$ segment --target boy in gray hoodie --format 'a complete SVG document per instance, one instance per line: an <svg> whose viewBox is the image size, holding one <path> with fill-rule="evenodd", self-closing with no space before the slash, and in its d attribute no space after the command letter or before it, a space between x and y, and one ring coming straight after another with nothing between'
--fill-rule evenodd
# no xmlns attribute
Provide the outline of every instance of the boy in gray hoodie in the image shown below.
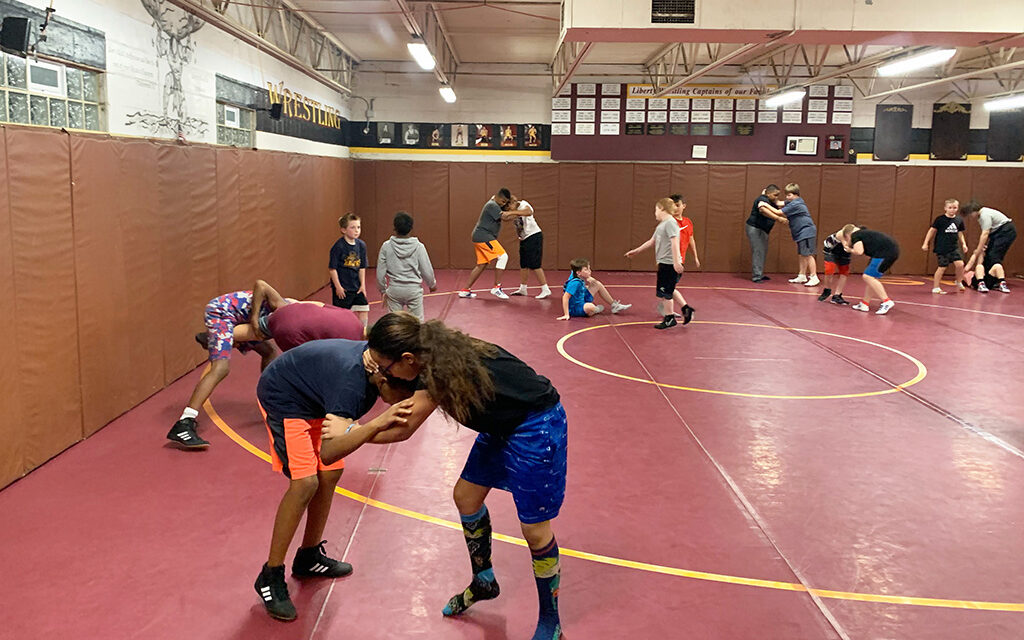
<svg viewBox="0 0 1024 640"><path fill-rule="evenodd" d="M376 268L377 284L389 312L407 310L424 322L422 282L426 282L431 292L436 291L436 282L434 272L425 246L415 237L409 237L413 227L413 218L408 212L400 211L395 214L393 223L395 234L381 246Z"/></svg>

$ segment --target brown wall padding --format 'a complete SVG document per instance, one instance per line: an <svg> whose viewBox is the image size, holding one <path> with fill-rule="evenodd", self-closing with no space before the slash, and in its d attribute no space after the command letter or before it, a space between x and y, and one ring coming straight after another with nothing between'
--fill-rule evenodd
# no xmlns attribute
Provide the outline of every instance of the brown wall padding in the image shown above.
<svg viewBox="0 0 1024 640"><path fill-rule="evenodd" d="M486 165L482 163L449 163L450 243L451 266L462 269L471 269L475 264L475 254L471 239L472 231L479 219L481 209L492 194L487 192L485 181ZM481 283L487 283L486 277Z"/></svg>
<svg viewBox="0 0 1024 640"><path fill-rule="evenodd" d="M536 221L542 230L544 240L543 269L564 269L568 266L558 264L557 250L559 235L559 172L558 165L550 163L528 164L523 167L523 183L521 197L526 198L534 208ZM513 268L518 266L517 262Z"/></svg>
<svg viewBox="0 0 1024 640"><path fill-rule="evenodd" d="M373 232L364 237L371 262L375 265L380 245L391 236L393 228L393 216L399 210L413 211L413 162L388 162L378 167L376 175L376 212L371 219L365 216L362 221L364 229L372 228Z"/></svg>
<svg viewBox="0 0 1024 640"><path fill-rule="evenodd" d="M160 236L157 211L152 208L156 171L156 149L151 143L138 142L116 145L100 138L72 137L71 142L71 163L73 175L75 254L84 435L88 436L125 411L164 386L163 352L146 344L152 339L156 313L146 322L139 323L138 309L159 309L166 303L161 294Z"/></svg>
<svg viewBox="0 0 1024 640"><path fill-rule="evenodd" d="M22 424L17 352L18 332L13 330L0 331L0 404L3 408L4 419L0 421L0 437L5 444L0 449L0 487L4 486L20 476L24 471L25 448L28 435ZM16 327L15 289L14 285L15 265L8 190L9 186L6 135L0 135L0 299L8 302L0 305L0 327Z"/></svg>
<svg viewBox="0 0 1024 640"><path fill-rule="evenodd" d="M671 183L672 165L664 164L636 164L634 168L630 231L630 248L636 247L652 237L657 224L654 214L655 206L658 200L670 194L665 187ZM656 269L655 251L653 247L629 260L630 268L634 270L648 271Z"/></svg>
<svg viewBox="0 0 1024 640"><path fill-rule="evenodd" d="M859 209L857 222L867 227L888 234L892 234L896 167L892 165L869 166L859 168L857 200ZM862 257L853 259L853 268L859 271L863 269L867 259ZM901 273L902 264L897 263L891 273ZM907 247L901 247L901 255L907 251Z"/></svg>
<svg viewBox="0 0 1024 640"><path fill-rule="evenodd" d="M716 217L709 207L709 200L708 181L709 169L708 165L672 165L670 194L678 193L684 195L687 201L685 215L690 218L694 225L694 237L698 252L698 256L702 259L702 269L707 269L703 261L705 254L707 229ZM688 269L695 268L692 256L688 256L684 266ZM653 212L650 217L653 223Z"/></svg>
<svg viewBox="0 0 1024 640"><path fill-rule="evenodd" d="M408 211L414 215L414 227L413 232L427 248L432 264L438 267L449 264L450 256L449 189L449 165L445 163L413 163L412 181L413 185L412 208ZM379 246L376 250L370 249L374 254L379 250Z"/></svg>
<svg viewBox="0 0 1024 640"><path fill-rule="evenodd" d="M860 222L860 208L857 197L859 167L850 165L837 165L822 167L818 222L818 232L819 252L821 243L829 235L839 230L847 224ZM863 266L859 260L851 263L853 269L859 269ZM788 228L781 229L792 247ZM817 266L823 271L823 262Z"/></svg>
<svg viewBox="0 0 1024 640"><path fill-rule="evenodd" d="M596 175L595 230L593 263L596 270L624 270L629 268L629 260L623 255L631 248L629 231L632 206L633 176L633 164L598 164Z"/></svg>
<svg viewBox="0 0 1024 640"><path fill-rule="evenodd" d="M702 265L705 270L713 271L739 272L743 267L742 256L744 252L745 238L743 211L749 208L746 196L746 167L739 165L718 165L709 167L708 185L710 214L707 220Z"/></svg>
<svg viewBox="0 0 1024 640"><path fill-rule="evenodd" d="M584 258L593 261L595 234L595 219L596 165L587 163L560 164L559 171L559 209L557 251L558 263L564 270L574 258ZM554 247L549 243L549 250Z"/></svg>
<svg viewBox="0 0 1024 640"><path fill-rule="evenodd" d="M927 167L899 166L896 170L896 185L895 189L892 234L901 247L900 260L894 266L894 273L903 274L919 274L924 272L930 267L934 270L935 264L934 253L921 250L921 243L934 216L931 195L933 188L934 170Z"/></svg>
<svg viewBox="0 0 1024 640"><path fill-rule="evenodd" d="M354 191L354 206L353 211L365 219L370 216L377 217L377 198L376 177L377 169L382 167L385 163L357 161L353 163L353 173L354 185L359 185ZM375 222L367 221L366 227L361 236L367 244L368 256L371 264L375 264L377 253L373 247L379 248L380 242L377 242L375 227ZM340 237L340 229L336 223L333 227L331 244ZM323 258L323 268L326 275L328 268L328 256ZM339 218L348 211L338 211L335 219Z"/></svg>
<svg viewBox="0 0 1024 640"><path fill-rule="evenodd" d="M0 144L0 295L13 302L0 308L0 324L19 328L0 339L0 393L5 415L0 434L6 443L0 454L0 486L7 484L134 406L203 359L191 336L203 327L203 310L208 299L225 292L251 287L256 278L266 278L287 295L306 296L326 283L327 249L337 236L335 218L353 205L353 163L348 160L68 134L55 131L6 127Z"/></svg>
<svg viewBox="0 0 1024 640"><path fill-rule="evenodd" d="M972 183L973 193L981 204L998 209L1014 220L1020 235L1024 226L1024 208L1021 203L1024 192L1024 171L1018 168L1003 167L999 168L986 168L974 167L972 171ZM1024 240L1018 239L1007 254L1004 266L1010 276L1024 271ZM968 222L968 228L975 237L981 234L977 223ZM971 243L969 248L973 250L975 245Z"/></svg>
<svg viewBox="0 0 1024 640"><path fill-rule="evenodd" d="M19 421L15 427L23 434L20 445L15 447L19 457L19 474L37 466L82 437L82 410L79 367L74 245L71 206L70 154L68 136L58 131L5 128L11 233L10 251L13 262L13 297L6 302L14 307L17 320L7 327L15 327L15 385L20 403ZM10 455L6 443L3 456Z"/></svg>

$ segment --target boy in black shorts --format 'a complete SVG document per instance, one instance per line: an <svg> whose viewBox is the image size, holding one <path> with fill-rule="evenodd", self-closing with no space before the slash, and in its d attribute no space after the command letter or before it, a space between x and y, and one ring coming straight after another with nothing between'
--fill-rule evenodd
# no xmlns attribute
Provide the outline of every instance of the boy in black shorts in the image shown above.
<svg viewBox="0 0 1024 640"><path fill-rule="evenodd" d="M934 251L937 257L938 267L934 274L932 294L945 294L940 285L942 277L950 264L954 265L956 272L956 280L960 293L966 289L963 284L964 274L964 255L968 253L968 247L964 236L965 226L963 219L958 215L959 203L956 199L946 199L944 206L944 213L936 218L929 229L922 245L922 250L927 251L930 244L934 238Z"/></svg>
<svg viewBox="0 0 1024 640"><path fill-rule="evenodd" d="M353 213L347 213L338 220L343 235L332 247L330 252L329 271L332 288L332 301L334 306L352 310L358 316L364 327L367 327L369 306L366 296L365 275L368 264L366 244L359 237L361 230L360 217Z"/></svg>
<svg viewBox="0 0 1024 640"><path fill-rule="evenodd" d="M839 305L850 305L848 301L843 298L842 294L850 269L851 256L843 247L840 230L828 236L823 242L823 256L825 267L825 286L817 301L826 301L831 293L831 303Z"/></svg>
<svg viewBox="0 0 1024 640"><path fill-rule="evenodd" d="M882 301L875 315L885 315L896 305L888 296L880 280L899 257L899 246L893 238L881 232L866 229L853 224L847 224L842 230L841 236L844 248L849 253L855 255L864 255L872 259L863 274L866 290L861 302L853 306L854 310L867 312L872 294Z"/></svg>

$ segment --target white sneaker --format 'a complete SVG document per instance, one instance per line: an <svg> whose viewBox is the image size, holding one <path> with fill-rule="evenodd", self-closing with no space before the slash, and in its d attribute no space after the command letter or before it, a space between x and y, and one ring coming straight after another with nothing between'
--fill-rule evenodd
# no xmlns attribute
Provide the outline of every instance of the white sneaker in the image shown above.
<svg viewBox="0 0 1024 640"><path fill-rule="evenodd" d="M547 286L543 286L541 292L541 293L534 297L537 299L543 299L548 297L552 295L551 289Z"/></svg>
<svg viewBox="0 0 1024 640"><path fill-rule="evenodd" d="M807 282L807 276L801 274L796 277L788 280L790 283L801 284Z"/></svg>
<svg viewBox="0 0 1024 640"><path fill-rule="evenodd" d="M878 315L884 315L888 313L895 305L894 301L889 300L882 303L879 308L875 313Z"/></svg>
<svg viewBox="0 0 1024 640"><path fill-rule="evenodd" d="M932 294L934 294L945 295L947 292L937 287L932 289Z"/></svg>
<svg viewBox="0 0 1024 640"><path fill-rule="evenodd" d="M628 310L633 305L629 304L623 304L616 300L611 303L611 313L616 314L621 311Z"/></svg>
<svg viewBox="0 0 1024 640"><path fill-rule="evenodd" d="M863 312L867 312L870 310L869 307L862 302L860 302L850 307L854 310Z"/></svg>
<svg viewBox="0 0 1024 640"><path fill-rule="evenodd" d="M474 298L478 296L474 293L469 290L462 290L458 292L458 297L463 298Z"/></svg>
<svg viewBox="0 0 1024 640"><path fill-rule="evenodd" d="M819 285L820 281L815 274L811 279L804 283L804 286L809 287L814 287Z"/></svg>
<svg viewBox="0 0 1024 640"><path fill-rule="evenodd" d="M603 305L595 305L596 309L594 315L599 314L603 312L605 308Z"/></svg>
<svg viewBox="0 0 1024 640"><path fill-rule="evenodd" d="M526 296L528 293L527 287L525 285L521 285L518 289L510 293L509 295L514 296Z"/></svg>
<svg viewBox="0 0 1024 640"><path fill-rule="evenodd" d="M504 300L509 298L509 296L503 292L500 288L497 287L490 289L490 293L496 297Z"/></svg>

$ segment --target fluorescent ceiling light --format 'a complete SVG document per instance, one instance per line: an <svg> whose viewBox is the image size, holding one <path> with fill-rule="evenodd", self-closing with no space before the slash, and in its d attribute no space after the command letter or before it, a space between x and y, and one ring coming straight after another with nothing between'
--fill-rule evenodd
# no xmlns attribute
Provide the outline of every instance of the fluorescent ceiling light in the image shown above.
<svg viewBox="0 0 1024 640"><path fill-rule="evenodd" d="M786 104L802 100L806 93L805 89L798 89L776 95L769 98L765 101L766 107L773 108Z"/></svg>
<svg viewBox="0 0 1024 640"><path fill-rule="evenodd" d="M409 51L421 68L425 70L432 70L435 66L435 60L424 43L420 42L412 42L407 45Z"/></svg>
<svg viewBox="0 0 1024 640"><path fill-rule="evenodd" d="M886 76L901 75L913 71L942 64L951 58L956 53L956 49L940 49L909 57L884 65L877 67L877 74L880 76Z"/></svg>
<svg viewBox="0 0 1024 640"><path fill-rule="evenodd" d="M449 86L442 86L439 88L439 92L443 99L448 103L452 103L456 102L456 95L453 89Z"/></svg>
<svg viewBox="0 0 1024 640"><path fill-rule="evenodd" d="M998 111L1007 110L1024 107L1024 94L1018 94L985 102L983 106L987 111Z"/></svg>

